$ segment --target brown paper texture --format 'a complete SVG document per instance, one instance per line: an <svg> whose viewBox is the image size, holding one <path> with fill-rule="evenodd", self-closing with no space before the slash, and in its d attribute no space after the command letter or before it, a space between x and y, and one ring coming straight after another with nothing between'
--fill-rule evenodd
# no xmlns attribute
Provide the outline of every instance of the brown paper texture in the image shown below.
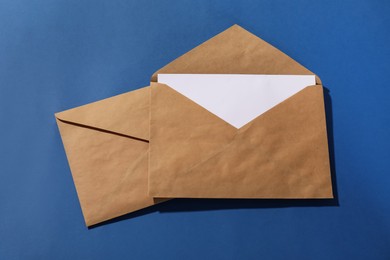
<svg viewBox="0 0 390 260"><path fill-rule="evenodd" d="M157 198L185 197L200 198L332 198L332 190L330 178L325 119L321 81L316 77L318 86L308 87L241 128L237 129L167 86L155 82L159 73L250 74L268 74L313 75L310 71L274 47L240 27L235 25L185 54L152 75L152 88L144 88L56 114L56 118L70 166L86 224L90 226L121 215L147 207L163 200ZM149 153L149 138L151 145Z"/></svg>
<svg viewBox="0 0 390 260"><path fill-rule="evenodd" d="M150 88L146 87L135 91L130 92L56 114L56 118L70 167L84 217L86 225L90 226L115 217L156 204L154 199L148 195L148 166L149 110Z"/></svg>
<svg viewBox="0 0 390 260"><path fill-rule="evenodd" d="M323 96L323 89L317 76L317 86L310 86L291 97L239 129L235 128L166 85L156 83L157 74L166 73L246 74L268 74L313 75L310 71L274 47L240 27L235 25L185 54L152 75L151 91L150 146L149 175L149 192L151 196L165 198L181 197L192 198L333 198L330 170Z"/></svg>
<svg viewBox="0 0 390 260"><path fill-rule="evenodd" d="M236 24L226 30L191 50L157 71L152 76L151 81L156 83L158 74L246 74L295 75L315 75L313 73L297 62L279 50ZM320 79L317 76L317 83L321 83Z"/></svg>

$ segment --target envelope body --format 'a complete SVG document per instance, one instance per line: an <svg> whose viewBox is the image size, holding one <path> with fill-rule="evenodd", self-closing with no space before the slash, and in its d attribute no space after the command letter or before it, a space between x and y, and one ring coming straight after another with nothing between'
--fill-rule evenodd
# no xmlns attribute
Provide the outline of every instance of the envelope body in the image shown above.
<svg viewBox="0 0 390 260"><path fill-rule="evenodd" d="M150 196L162 198L324 198L333 198L329 160L323 91L320 79L316 77L316 85L308 86L243 126L237 129L190 99L176 91L168 85L157 82L158 74L257 74L280 75L315 75L313 73L274 47L240 27L235 25L185 54L152 75L151 94L149 185Z"/></svg>
<svg viewBox="0 0 390 260"><path fill-rule="evenodd" d="M148 169L149 107L150 91L149 86L141 89L55 114L56 118L70 167L84 217L86 225L90 226L121 215L147 207L155 204L154 199L148 195Z"/></svg>

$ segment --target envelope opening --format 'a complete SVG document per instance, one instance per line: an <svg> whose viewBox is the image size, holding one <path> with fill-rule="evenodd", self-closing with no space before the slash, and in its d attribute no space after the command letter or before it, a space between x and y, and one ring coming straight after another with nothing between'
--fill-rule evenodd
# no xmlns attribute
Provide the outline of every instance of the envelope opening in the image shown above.
<svg viewBox="0 0 390 260"><path fill-rule="evenodd" d="M308 86L316 85L316 79L315 75L297 75L233 74L158 74L157 82L165 84L193 101L207 110L225 121L237 129L242 127L254 119Z"/></svg>

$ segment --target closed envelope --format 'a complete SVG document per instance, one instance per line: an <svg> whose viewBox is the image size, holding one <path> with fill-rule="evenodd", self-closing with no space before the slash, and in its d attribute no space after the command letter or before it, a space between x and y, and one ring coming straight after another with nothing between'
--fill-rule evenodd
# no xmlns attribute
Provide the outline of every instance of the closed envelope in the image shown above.
<svg viewBox="0 0 390 260"><path fill-rule="evenodd" d="M320 79L307 69L277 49L240 27L235 25L192 50L161 69L152 76L151 89L150 143L149 166L149 192L151 196L161 198L183 197L188 198L333 198L329 160L323 92ZM313 83L300 88L262 112L257 111L257 116L241 121L236 117L233 121L215 108L211 86L210 97L205 99L204 86L195 91L185 92L197 87L191 82L176 86L167 84L158 79L173 76L163 74L182 74L190 80L190 74L233 74L238 76L242 74L257 75L313 76ZM291 89L293 84L289 80L279 87ZM224 98L226 86L222 84L220 99ZM239 100L244 103L253 103L248 95L248 100ZM203 91L204 95L195 96Z"/></svg>
<svg viewBox="0 0 390 260"><path fill-rule="evenodd" d="M148 195L148 160L149 118L149 107L150 87L141 89L55 114L57 122L70 166L86 225L90 226L109 219L156 204L154 199Z"/></svg>

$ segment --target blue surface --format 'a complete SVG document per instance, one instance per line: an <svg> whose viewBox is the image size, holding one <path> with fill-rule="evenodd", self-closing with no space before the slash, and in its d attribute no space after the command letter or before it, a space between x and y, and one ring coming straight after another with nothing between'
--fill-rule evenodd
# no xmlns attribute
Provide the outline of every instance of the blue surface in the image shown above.
<svg viewBox="0 0 390 260"><path fill-rule="evenodd" d="M390 72L390 5L387 1L160 1L0 0L0 259L390 259L390 90L388 79ZM327 105L332 154L337 185L337 200L330 202L243 201L215 200L208 201L178 200L166 203L91 229L85 227L79 204L53 113L101 99L147 85L152 73L170 61L235 23L237 23L276 46L319 75L330 94Z"/></svg>

